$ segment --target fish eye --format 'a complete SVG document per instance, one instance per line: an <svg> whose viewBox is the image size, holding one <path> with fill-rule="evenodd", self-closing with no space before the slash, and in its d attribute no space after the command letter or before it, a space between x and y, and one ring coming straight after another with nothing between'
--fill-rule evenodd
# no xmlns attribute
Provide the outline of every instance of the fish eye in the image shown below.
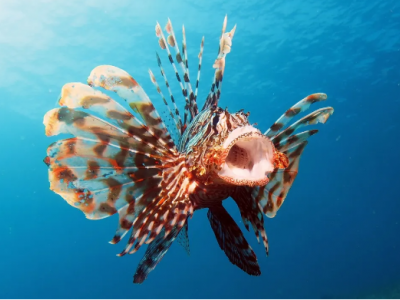
<svg viewBox="0 0 400 300"><path fill-rule="evenodd" d="M214 112L212 119L212 125L215 130L220 118L220 113L218 112Z"/></svg>

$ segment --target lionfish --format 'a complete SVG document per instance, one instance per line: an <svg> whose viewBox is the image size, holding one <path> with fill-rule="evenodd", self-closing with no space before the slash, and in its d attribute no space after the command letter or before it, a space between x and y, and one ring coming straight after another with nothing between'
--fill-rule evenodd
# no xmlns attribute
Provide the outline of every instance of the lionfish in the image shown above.
<svg viewBox="0 0 400 300"><path fill-rule="evenodd" d="M165 28L167 36L157 22L155 30L160 47L166 52L185 100L183 119L178 109L160 59L157 53L158 64L172 103L168 104L153 74L149 69L150 78L161 97L178 135L175 141L148 96L138 82L125 71L110 65L97 66L90 74L86 84L70 83L63 86L59 102L60 107L47 112L44 117L45 133L49 136L65 133L74 136L49 145L44 161L49 167L50 189L65 199L70 205L79 209L90 219L102 219L118 213L119 223L111 244L116 244L130 231L130 236L126 246L119 256L136 252L144 243L149 245L137 268L133 282L142 283L163 257L176 238L189 252L188 231L188 220L197 209L208 209L207 216L219 245L231 262L250 275L261 275L256 256L237 224L224 207L222 201L230 197L237 203L246 230L252 227L259 242L261 237L268 256L268 241L264 226L263 215L273 218L284 201L298 173L299 161L309 137L319 131L314 129L294 134L298 128L318 123L325 123L333 112L331 107L320 108L289 125L293 118L308 109L311 104L328 99L326 94L318 93L307 96L289 109L264 133L249 123L248 116L243 110L233 113L218 107L227 54L230 53L236 26L226 33L227 18L225 17L219 43L218 55L213 65L215 71L210 91L201 110L197 104L197 96L204 43L204 36L201 42L196 86L194 90L190 81L184 26L181 52L177 43L172 24L169 18ZM128 103L126 107L95 87L113 92ZM170 48L176 53L174 58Z"/></svg>

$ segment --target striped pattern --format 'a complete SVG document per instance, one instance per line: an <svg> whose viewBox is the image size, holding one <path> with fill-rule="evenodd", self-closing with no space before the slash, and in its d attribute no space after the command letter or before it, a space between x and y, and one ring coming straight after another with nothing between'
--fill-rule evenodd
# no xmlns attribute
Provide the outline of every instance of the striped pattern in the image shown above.
<svg viewBox="0 0 400 300"><path fill-rule="evenodd" d="M245 239L240 229L232 218L225 209L221 206L214 206L208 210L208 214L207 215L221 250L223 250L232 264L237 266L250 275L257 276L261 274L260 268L257 261L256 255Z"/></svg>
<svg viewBox="0 0 400 300"><path fill-rule="evenodd" d="M188 153L194 146L194 145L198 144L207 131L209 131L209 126L211 119L213 115L213 110L204 110L200 112L190 124L183 134L179 143L178 148L179 151Z"/></svg>
<svg viewBox="0 0 400 300"><path fill-rule="evenodd" d="M195 101L197 101L197 97L199 84L201 71L202 60L204 48L204 37L203 35L200 47L200 51L198 57L199 59L198 70L196 83L196 87L195 91L194 96Z"/></svg>
<svg viewBox="0 0 400 300"><path fill-rule="evenodd" d="M251 225L254 231L258 241L259 241L261 237L267 255L269 255L269 247L268 240L264 226L264 220L263 215L258 206L257 203L252 196L252 188L248 187L244 187L240 186L235 189L231 196L238 206L240 211L243 223L248 231L249 229L249 224Z"/></svg>
<svg viewBox="0 0 400 300"><path fill-rule="evenodd" d="M190 103L188 97L188 93L181 80L181 78L177 69L173 58L169 49L169 48L168 44L172 44L176 41L172 37L168 43L167 43L160 25L157 22L156 27L156 35L159 39L159 44L162 50L166 50L168 55L169 60L174 71L178 82L181 88L183 96L184 96L186 103L184 115L183 125L184 129L187 125L189 121L188 116L190 107ZM178 64L182 59L180 55L178 56L177 54L177 58Z"/></svg>
<svg viewBox="0 0 400 300"><path fill-rule="evenodd" d="M308 96L304 98L291 107L264 133L268 137L272 137L284 127L296 116L302 112L306 111L312 104L318 102L327 100L327 95L323 93L316 93Z"/></svg>
<svg viewBox="0 0 400 300"><path fill-rule="evenodd" d="M163 102L166 106L170 116L174 121L176 127L179 133L181 133L181 131L182 127L180 118L179 118L175 117L178 116L179 117L179 113L177 109L175 111L176 116L173 113L161 90L158 84L154 75L150 69L149 72L150 78L156 89L158 93L159 93L163 100ZM163 71L161 68L161 72L163 73Z"/></svg>
<svg viewBox="0 0 400 300"><path fill-rule="evenodd" d="M95 113L98 116L105 122L109 123L113 128L131 136L139 142L147 144L154 149L157 148L162 152L159 154L171 154L176 153L170 143L169 139L159 139L163 135L162 130L158 130L158 126L151 126L151 124L158 122L158 117L152 120L150 115L145 118L149 118L148 125L142 122L120 104L110 97L103 93L87 85L80 83L69 83L63 86L59 102L60 106L65 106L74 110L80 108L86 109L81 113L78 111L71 111L77 119L79 114L84 115L85 112ZM47 128L51 131L51 126Z"/></svg>
<svg viewBox="0 0 400 300"><path fill-rule="evenodd" d="M226 55L230 52L236 25L231 31L226 33L227 18L225 17L220 39L218 55L214 63L215 72L212 86L203 108L199 113L196 103L204 45L204 36L201 43L196 88L194 92L190 81L185 30L183 26L182 52L180 52L172 25L169 19L166 28L168 35L165 39L160 24L155 25L160 48L165 49L186 101L184 117L182 121L158 54L157 61L173 105L169 106L153 73L149 70L150 78L162 99L181 136L177 147L159 114L143 89L126 71L109 65L98 66L91 73L86 84L70 83L63 86L59 103L60 107L46 113L44 120L46 135L68 134L73 137L59 140L48 147L44 161L49 168L50 188L66 200L70 205L79 209L90 219L101 219L119 213L117 230L110 243L116 244L131 230L127 245L119 256L135 253L144 244L148 244L146 252L139 264L133 279L134 283L142 283L161 260L176 238L189 255L188 220L196 209L208 208L208 218L219 245L232 263L251 275L260 275L260 269L255 254L245 239L240 229L222 205L222 201L231 196L238 205L243 222L247 230L252 227L258 240L262 240L268 256L269 250L268 241L263 222L263 215L273 217L282 205L298 173L299 161L309 137L318 132L314 128L296 134L295 131L305 126L326 122L333 112L333 108L327 107L316 110L290 125L294 117L308 109L313 103L325 100L327 95L321 93L310 95L291 107L272 125L263 138L270 138L275 148L275 169L269 176L268 185L253 187L221 184L213 178L221 163L221 157L226 157L227 153L221 146L232 131L242 126L249 125L248 115L241 111L232 114L218 107L225 66ZM129 110L109 96L93 87L101 88L114 92L128 103ZM183 74L182 81L168 46L174 47L176 60Z"/></svg>
<svg viewBox="0 0 400 300"><path fill-rule="evenodd" d="M298 173L299 163L301 155L308 141L306 141L284 152L289 159L289 165L286 169L273 171L269 176L270 182L265 186L259 187L255 187L252 194L259 206L261 211L268 217L270 218L274 217L279 209L282 205Z"/></svg>
<svg viewBox="0 0 400 300"><path fill-rule="evenodd" d="M167 40L170 46L174 48L176 53L176 59L182 70L184 80L184 84L189 96L189 109L191 113L191 120L198 114L198 110L197 105L194 98L194 95L190 80L189 69L187 57L186 42L186 38L184 26L182 28L183 37L182 46L182 54L180 53L179 48L173 28L171 21L169 19L165 28L168 34L169 34Z"/></svg>
<svg viewBox="0 0 400 300"><path fill-rule="evenodd" d="M218 55L212 67L216 69L215 70L213 81L210 92L204 105L203 110L214 106L218 106L218 104L221 92L222 82L225 70L226 56L231 51L232 41L236 28L236 24L230 32L225 33L226 28L227 24L227 16L225 16L222 29L219 46Z"/></svg>
<svg viewBox="0 0 400 300"><path fill-rule="evenodd" d="M173 167L164 170L163 174L162 189L159 195L154 198L154 200L147 204L145 208L139 213L133 224L133 230L130 238L124 250L118 256L122 256L128 253L133 254L145 243L151 243L158 235L164 227L166 236L175 228L179 231L184 225L187 218L193 214L193 207L188 195L188 190L191 183L187 177L189 174L185 172L183 160L178 166Z"/></svg>
<svg viewBox="0 0 400 300"><path fill-rule="evenodd" d="M276 149L282 153L288 158L289 162L288 166L283 169L277 169L269 175L269 183L265 186L257 187L252 190L252 195L259 206L261 211L271 218L275 216L277 212L282 205L298 173L299 163L301 155L307 143L307 139L318 132L318 130L309 130L296 134L293 133L302 127L319 123L325 123L334 112L333 107L327 107L318 109L295 122L291 125L284 129L283 127L289 123L295 116L309 108L312 105L310 104L327 99L326 95L321 93L308 96L293 106L282 116L274 124L266 133L271 139Z"/></svg>
<svg viewBox="0 0 400 300"><path fill-rule="evenodd" d="M312 125L319 123L324 124L333 113L334 111L332 107L325 107L327 108L322 108L315 111L297 121L271 138L271 141L275 144L279 144L281 140L285 139L291 136L296 130L305 126Z"/></svg>
<svg viewBox="0 0 400 300"><path fill-rule="evenodd" d="M176 238L179 232L179 229L175 228L167 235L165 235L165 231L163 229L161 232L153 242L147 248L144 256L139 263L133 279L134 283L140 284L144 282L148 275L156 266L161 260L164 256Z"/></svg>
<svg viewBox="0 0 400 300"><path fill-rule="evenodd" d="M162 66L161 60L157 52L156 53L158 66L159 66L161 74L163 77L171 99L172 104L173 102L174 112L176 116L177 122L179 127L179 131L181 135L183 131L182 122L179 110L177 106L168 82L166 75Z"/></svg>
<svg viewBox="0 0 400 300"><path fill-rule="evenodd" d="M60 140L49 146L45 162L49 167L50 188L61 196L71 205L81 210L90 219L101 219L119 213L118 227L111 243L118 243L132 227L132 232L125 250L120 255L136 252L143 243L152 243L155 239L164 240L164 235L159 237L161 230L168 236L172 232L178 232L186 223L187 218L193 214L193 208L189 198L189 191L194 185L185 166L185 157L178 153L156 110L143 90L133 78L123 70L109 66L101 66L93 70L88 80L90 86L81 83L69 83L63 87L59 103L62 107L51 110L44 116L45 132L49 136L67 133L74 137ZM91 86L99 86L115 92L122 98L126 100L133 111L129 111L112 98ZM140 116L143 122L136 117L135 112Z"/></svg>
<svg viewBox="0 0 400 300"><path fill-rule="evenodd" d="M173 141L165 125L162 121L158 113L147 95L140 85L125 71L113 66L103 65L105 66L99 66L93 69L88 79L88 83L90 86L101 87L107 90L115 92L123 99L127 102L134 112L138 113L143 119L147 126L158 136L166 142L169 148L174 148L175 146Z"/></svg>

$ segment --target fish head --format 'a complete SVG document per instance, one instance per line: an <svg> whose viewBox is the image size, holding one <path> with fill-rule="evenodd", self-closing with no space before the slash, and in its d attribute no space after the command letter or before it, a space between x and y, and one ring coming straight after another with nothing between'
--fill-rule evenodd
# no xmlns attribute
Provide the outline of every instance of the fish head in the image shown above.
<svg viewBox="0 0 400 300"><path fill-rule="evenodd" d="M260 132L261 131L248 122L248 115L241 111L232 114L225 110L218 108L213 112L208 125L212 130L213 134L209 138L202 141L202 149L201 151L203 159L200 163L202 166L200 175L207 179L209 183L244 186L259 186L266 185L269 180L268 176L277 168L287 167L288 163L287 157L283 154L277 151L271 140Z"/></svg>

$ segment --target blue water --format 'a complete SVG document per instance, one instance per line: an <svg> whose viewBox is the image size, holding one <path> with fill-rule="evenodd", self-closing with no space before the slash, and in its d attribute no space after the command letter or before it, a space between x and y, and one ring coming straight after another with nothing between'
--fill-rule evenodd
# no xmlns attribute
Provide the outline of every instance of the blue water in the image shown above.
<svg viewBox="0 0 400 300"><path fill-rule="evenodd" d="M277 298L355 297L391 284L400 284L400 216L399 176L400 52L400 1L357 0L181 1L83 0L56 1L4 0L0 2L0 121L1 144L0 191L0 298L146 298L150 297ZM49 190L47 168L43 161L47 146L58 138L44 136L43 115L55 106L62 86L68 82L85 82L91 70L97 65L110 64L127 70L143 87L159 108L163 105L148 77L148 67L158 75L155 53L159 48L154 32L155 22L165 25L169 16L180 40L180 25L185 23L191 76L195 78L200 40L205 35L205 44L199 102L205 99L211 82L220 31L224 15L228 13L228 29L237 24L232 50L228 56L220 105L234 111L243 108L251 113L250 120L265 130L290 106L308 94L322 92L329 94L326 104L335 108L335 113L325 125L319 125L320 133L311 138L301 161L299 174L283 206L275 218L264 220L270 243L270 257L265 257L263 246L258 244L252 232L243 232L257 255L263 274L252 278L230 263L218 246L204 211L197 211L189 225L191 254L188 258L182 247L175 243L161 262L142 285L132 285L132 276L146 248L133 255L120 258L114 255L123 249L124 241L117 245L108 244L117 226L117 216L99 221L88 221L79 210L71 207L60 197ZM244 231L239 212L232 201L227 201L226 206Z"/></svg>

